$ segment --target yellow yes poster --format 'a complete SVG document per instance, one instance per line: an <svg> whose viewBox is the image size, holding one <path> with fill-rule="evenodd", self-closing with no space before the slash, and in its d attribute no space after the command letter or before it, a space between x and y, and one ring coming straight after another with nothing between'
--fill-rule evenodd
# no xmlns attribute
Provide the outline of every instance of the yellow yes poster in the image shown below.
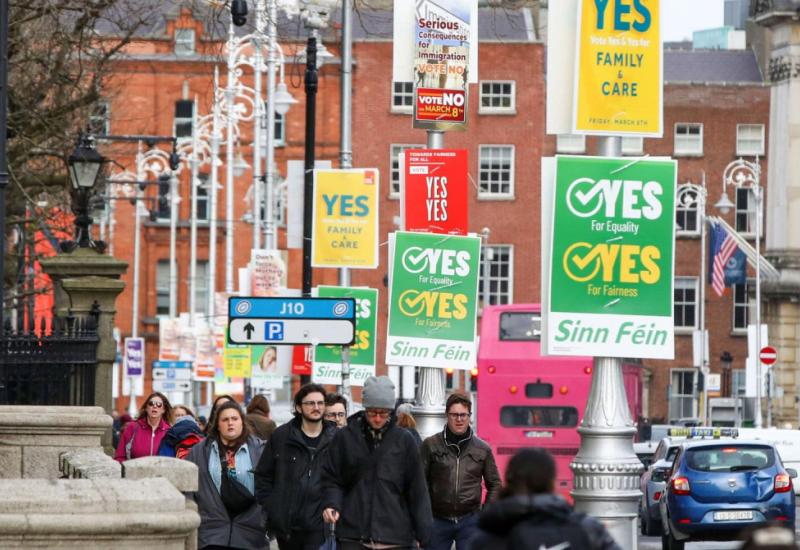
<svg viewBox="0 0 800 550"><path fill-rule="evenodd" d="M660 7L661 0L581 0L579 9L577 43L576 82L573 123L575 132L606 135L622 134L661 137L663 132L663 70Z"/></svg>
<svg viewBox="0 0 800 550"><path fill-rule="evenodd" d="M312 262L313 267L356 268L375 268L378 264L378 206L377 202L379 183L378 169L343 169L339 170L314 170L313 228L312 239L313 243Z"/></svg>

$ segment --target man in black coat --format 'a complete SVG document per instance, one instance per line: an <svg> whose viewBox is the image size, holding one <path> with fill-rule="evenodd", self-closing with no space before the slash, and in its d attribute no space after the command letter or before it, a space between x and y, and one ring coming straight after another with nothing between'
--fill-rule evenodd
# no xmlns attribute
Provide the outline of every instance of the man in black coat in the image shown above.
<svg viewBox="0 0 800 550"><path fill-rule="evenodd" d="M307 384L298 391L294 398L295 418L275 430L267 443L255 470L256 498L267 513L268 532L276 536L280 550L318 550L324 541L324 525L322 519L321 466L325 460L336 429L334 424L323 420L326 393L322 386L315 384Z"/></svg>
<svg viewBox="0 0 800 550"><path fill-rule="evenodd" d="M506 471L506 486L502 494L504 498L489 505L480 515L478 533L470 540L469 550L539 550L543 548L594 550L621 550L601 523L594 518L574 511L567 502L555 493L556 463L548 451L538 448L527 448L519 451L511 458Z"/></svg>
<svg viewBox="0 0 800 550"><path fill-rule="evenodd" d="M410 432L395 425L392 413L395 401L394 385L387 376L367 378L363 389L362 402L365 410L350 417L347 428L339 430L330 447L326 463L322 469L324 518L327 523L336 523L336 531L341 550L360 550L367 548L411 549L420 543L424 545L429 538L432 521L430 501L416 442Z"/></svg>

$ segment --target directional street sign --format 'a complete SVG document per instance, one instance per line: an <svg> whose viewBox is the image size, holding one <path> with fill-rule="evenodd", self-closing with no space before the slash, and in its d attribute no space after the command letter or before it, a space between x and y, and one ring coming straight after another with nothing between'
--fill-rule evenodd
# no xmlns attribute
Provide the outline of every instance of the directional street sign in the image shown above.
<svg viewBox="0 0 800 550"><path fill-rule="evenodd" d="M759 356L762 363L766 365L771 365L775 363L777 359L777 351L774 347L768 346L764 346L760 351Z"/></svg>
<svg viewBox="0 0 800 550"><path fill-rule="evenodd" d="M152 369L192 369L193 365L191 361L152 361Z"/></svg>
<svg viewBox="0 0 800 550"><path fill-rule="evenodd" d="M192 370L190 369L153 368L152 373L153 380L192 380Z"/></svg>
<svg viewBox="0 0 800 550"><path fill-rule="evenodd" d="M326 345L349 345L353 343L355 335L355 300L351 298L298 298L276 297L232 297L229 301L229 320L228 341L232 344L265 344L288 345L303 344Z"/></svg>
<svg viewBox="0 0 800 550"><path fill-rule="evenodd" d="M191 391L191 381L175 381L153 380L153 390L161 392L186 392Z"/></svg>

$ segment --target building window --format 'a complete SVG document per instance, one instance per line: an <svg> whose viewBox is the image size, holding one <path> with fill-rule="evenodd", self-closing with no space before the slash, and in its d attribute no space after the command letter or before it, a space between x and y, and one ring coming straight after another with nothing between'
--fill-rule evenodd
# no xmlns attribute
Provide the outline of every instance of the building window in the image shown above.
<svg viewBox="0 0 800 550"><path fill-rule="evenodd" d="M737 232L744 234L755 234L757 216L756 205L756 201L753 196L752 191L748 188L736 188L735 228Z"/></svg>
<svg viewBox="0 0 800 550"><path fill-rule="evenodd" d="M745 284L736 284L732 286L733 300L733 325L732 327L734 332L746 332L748 323L751 318L751 308L755 306L750 300L748 290L750 286L754 284L754 280L749 279Z"/></svg>
<svg viewBox="0 0 800 550"><path fill-rule="evenodd" d="M698 279L695 277L676 277L674 288L674 324L675 328L679 328L692 329L696 328L697 314Z"/></svg>
<svg viewBox="0 0 800 550"><path fill-rule="evenodd" d="M695 369L673 369L671 372L671 377L669 411L669 420L673 421L685 418L693 418L695 415L695 399L694 395L695 377Z"/></svg>
<svg viewBox="0 0 800 550"><path fill-rule="evenodd" d="M177 138L188 137L192 137L193 127L193 101L189 100L180 100L175 102L174 131L173 135Z"/></svg>
<svg viewBox="0 0 800 550"><path fill-rule="evenodd" d="M628 155L633 156L642 155L644 151L643 142L644 137L630 136L622 137L621 151L623 155Z"/></svg>
<svg viewBox="0 0 800 550"><path fill-rule="evenodd" d="M512 114L516 112L515 105L515 81L480 81L480 94L479 113L488 114Z"/></svg>
<svg viewBox="0 0 800 550"><path fill-rule="evenodd" d="M581 135L565 134L557 135L557 153L564 153L583 154L586 149L586 143L585 136Z"/></svg>
<svg viewBox="0 0 800 550"><path fill-rule="evenodd" d="M698 235L700 230L699 199L697 192L690 188L683 190L679 189L678 196L679 200L676 204L676 219L677 231L679 235Z"/></svg>
<svg viewBox="0 0 800 550"><path fill-rule="evenodd" d="M208 192L209 186L209 176L205 174L200 174L198 180L198 184L196 188L197 198L197 221L207 222L209 219L209 196Z"/></svg>
<svg viewBox="0 0 800 550"><path fill-rule="evenodd" d="M481 260L478 297L482 305L488 300L488 305L512 304L513 299L513 247L509 245L488 245L481 247Z"/></svg>
<svg viewBox="0 0 800 550"><path fill-rule="evenodd" d="M285 116L275 111L274 126L274 134L275 146L286 146L286 123ZM267 116L267 104L265 101L264 108L261 124L261 128L264 132L262 140L263 140L262 146L265 152L267 147L266 140L266 133L268 117Z"/></svg>
<svg viewBox="0 0 800 550"><path fill-rule="evenodd" d="M205 314L207 310L207 286L208 282L207 278L208 274L208 260L197 260L196 266L195 289L195 309L197 313Z"/></svg>
<svg viewBox="0 0 800 550"><path fill-rule="evenodd" d="M109 101L100 99L92 108L89 118L89 130L94 135L105 135L110 134L110 126Z"/></svg>
<svg viewBox="0 0 800 550"><path fill-rule="evenodd" d="M393 82L392 104L391 111L399 113L411 113L413 109L414 95L414 89L413 82Z"/></svg>
<svg viewBox="0 0 800 550"><path fill-rule="evenodd" d="M162 176L158 178L158 189L156 215L158 220L163 222L169 220L171 212L170 201L170 178L166 176Z"/></svg>
<svg viewBox="0 0 800 550"><path fill-rule="evenodd" d="M478 198L513 198L514 194L514 145L480 145L479 150L479 181Z"/></svg>
<svg viewBox="0 0 800 550"><path fill-rule="evenodd" d="M738 156L763 156L765 149L765 129L763 124L737 124L737 143L736 147Z"/></svg>
<svg viewBox="0 0 800 550"><path fill-rule="evenodd" d="M732 396L742 397L746 396L746 369L732 369Z"/></svg>
<svg viewBox="0 0 800 550"><path fill-rule="evenodd" d="M703 125L695 123L678 123L675 125L674 148L674 154L677 156L703 156Z"/></svg>
<svg viewBox="0 0 800 550"><path fill-rule="evenodd" d="M390 147L391 171L390 191L389 198L399 198L400 194L400 182L401 178L399 156L401 152L411 149L423 149L425 146L421 144L392 144Z"/></svg>
<svg viewBox="0 0 800 550"><path fill-rule="evenodd" d="M169 316L170 294L170 283L169 285L170 264L169 260L158 260L157 264L156 279L156 316Z"/></svg>
<svg viewBox="0 0 800 550"><path fill-rule="evenodd" d="M175 40L174 51L177 56L187 56L195 54L195 29L179 28L175 30Z"/></svg>

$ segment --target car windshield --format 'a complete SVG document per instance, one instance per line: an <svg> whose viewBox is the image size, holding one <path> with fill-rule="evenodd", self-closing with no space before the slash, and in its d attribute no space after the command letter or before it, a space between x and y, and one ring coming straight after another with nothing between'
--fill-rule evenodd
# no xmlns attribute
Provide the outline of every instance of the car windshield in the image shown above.
<svg viewBox="0 0 800 550"><path fill-rule="evenodd" d="M687 463L690 469L707 472L731 472L763 469L775 464L775 452L771 447L761 446L745 446L721 445L710 447L704 447L687 450Z"/></svg>
<svg viewBox="0 0 800 550"><path fill-rule="evenodd" d="M679 446L675 446L668 449L665 459L669 462L675 461L674 460L674 459L679 449Z"/></svg>
<svg viewBox="0 0 800 550"><path fill-rule="evenodd" d="M503 406L500 412L500 421L502 426L507 427L572 427L577 426L579 418L578 410L574 407L564 406L565 407L525 406Z"/></svg>

